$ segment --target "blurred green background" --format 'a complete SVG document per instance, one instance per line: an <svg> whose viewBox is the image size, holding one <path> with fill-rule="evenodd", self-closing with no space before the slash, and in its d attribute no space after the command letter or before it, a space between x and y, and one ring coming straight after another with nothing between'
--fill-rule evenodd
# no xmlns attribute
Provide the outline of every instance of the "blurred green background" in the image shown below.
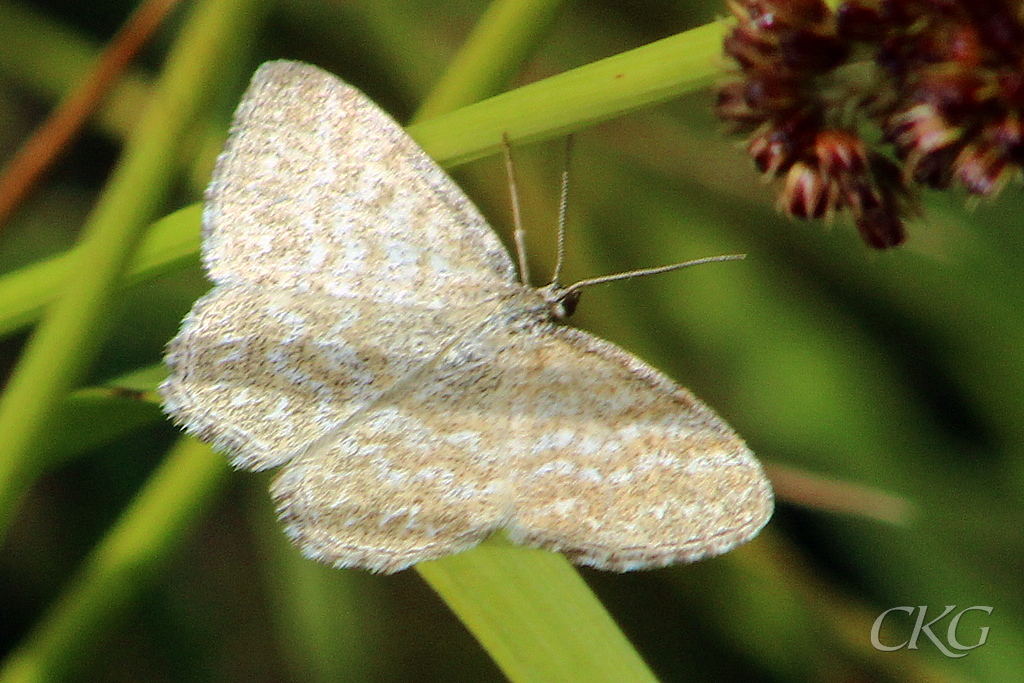
<svg viewBox="0 0 1024 683"><path fill-rule="evenodd" d="M1024 233L1017 185L995 201L970 206L957 194L930 194L906 246L890 253L870 252L842 218L831 227L788 220L775 213L773 189L761 182L738 141L725 135L711 113L712 90L704 89L577 131L565 281L721 253L746 252L747 260L588 289L573 322L626 347L692 389L739 431L779 480L777 515L757 540L723 557L688 566L628 575L581 572L657 676L666 681L1024 681L1024 505L1024 305ZM269 508L265 475L228 474L132 601L112 609L86 650L71 654L70 681L453 681L505 680L501 672L438 596L412 570L388 577L323 568L302 560L283 538ZM442 76L488 4L477 0L291 1L260 9L234 39L238 45L212 98L216 105L191 137L161 216L198 202L231 111L256 64L284 56L316 63L358 86L404 122ZM85 397L48 436L53 457L21 501L0 550L0 642L7 653L30 637L86 558L163 460L179 434L152 407L124 397L103 398L98 409ZM148 87L191 7L185 2L137 60L125 81L20 210L0 230L0 270L10 273L71 248L147 97ZM129 1L0 3L0 157L6 159L78 78L134 7ZM579 1L535 26L534 48L506 85L515 88L713 21L726 14L720 2ZM194 253L117 295L116 321L88 373L88 387L155 364L190 304L208 288ZM515 148L535 278L551 273L562 144L558 138ZM915 650L877 651L870 642L872 623L886 608L926 605L930 621L948 605L993 607L965 614L956 636L968 646L989 626L988 641L962 658L948 658L924 635ZM504 238L510 234L507 186L501 161L492 156L452 170ZM0 362L5 372L14 365L31 328L21 324L0 339ZM888 502L840 482L892 495L914 507L902 525L878 520ZM910 637L915 616L890 615L881 640L896 645ZM822 492L793 474L792 468L839 482ZM726 79L729 63L717 54L709 59ZM949 616L932 629L947 644ZM861 506L859 513L822 509Z"/></svg>

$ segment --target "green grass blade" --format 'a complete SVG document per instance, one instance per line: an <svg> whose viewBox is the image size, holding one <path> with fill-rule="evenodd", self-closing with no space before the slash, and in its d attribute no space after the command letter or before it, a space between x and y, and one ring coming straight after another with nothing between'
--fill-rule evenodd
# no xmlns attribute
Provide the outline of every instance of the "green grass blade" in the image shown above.
<svg viewBox="0 0 1024 683"><path fill-rule="evenodd" d="M473 633L510 680L522 683L533 681L606 681L620 683L655 680L654 676L577 572L562 555L514 546L500 539L493 539L472 550L438 560L419 564L415 567Z"/></svg>
<svg viewBox="0 0 1024 683"><path fill-rule="evenodd" d="M553 138L643 107L659 103L708 86L722 74L725 62L721 57L721 46L727 27L724 22L714 22L560 74L409 127L409 132L433 158L453 166L498 152L504 132L517 144Z"/></svg>
<svg viewBox="0 0 1024 683"><path fill-rule="evenodd" d="M59 295L66 283L73 278L78 253L72 249L0 277L0 336L6 335L37 320L47 305ZM172 271L195 259L199 249L199 224L202 205L196 204L175 212L157 221L150 227L133 255L121 285L127 286L157 277L166 272Z"/></svg>

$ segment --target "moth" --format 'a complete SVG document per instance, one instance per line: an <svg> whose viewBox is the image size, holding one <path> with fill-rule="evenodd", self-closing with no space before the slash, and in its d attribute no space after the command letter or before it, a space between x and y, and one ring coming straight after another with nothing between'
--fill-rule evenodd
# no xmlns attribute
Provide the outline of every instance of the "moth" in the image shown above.
<svg viewBox="0 0 1024 683"><path fill-rule="evenodd" d="M306 556L334 565L390 572L472 547L499 528L519 544L562 552L576 563L617 571L657 567L717 555L753 537L772 515L773 495L762 468L736 432L692 394L627 351L564 323L580 288L522 283L510 255L471 201L387 114L359 91L313 65L277 60L259 67L234 116L231 132L206 194L203 218L203 261L214 288L194 305L166 352L171 375L159 389L165 411L190 433L229 454L234 466L250 470L281 468L270 489L285 530Z"/></svg>

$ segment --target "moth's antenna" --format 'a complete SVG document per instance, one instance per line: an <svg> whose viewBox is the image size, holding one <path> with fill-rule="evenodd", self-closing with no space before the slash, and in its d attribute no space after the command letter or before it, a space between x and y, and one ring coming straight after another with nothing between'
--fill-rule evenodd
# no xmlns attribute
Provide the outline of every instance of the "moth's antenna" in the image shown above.
<svg viewBox="0 0 1024 683"><path fill-rule="evenodd" d="M584 288L603 283L669 272L692 266L710 263L741 260L745 258L746 254L727 254L701 258L669 265L619 273L582 280L559 290L562 296L567 296L578 292Z"/></svg>
<svg viewBox="0 0 1024 683"><path fill-rule="evenodd" d="M745 258L746 254L730 254L707 257L669 265L625 272L582 280L566 287L560 286L559 281L564 260L566 223L569 188L569 171L574 137L570 135L566 139L565 154L561 182L561 191L558 214L557 257L553 277L549 284L536 290L545 300L553 319L564 320L571 316L575 309L583 289L598 284L669 272L692 266L710 263L740 260ZM511 194L514 226L514 240L516 246L522 283L529 286L529 274L526 259L525 231L522 224L517 186L509 139L507 133L502 136L509 185Z"/></svg>
<svg viewBox="0 0 1024 683"><path fill-rule="evenodd" d="M566 138L563 168L561 179L561 188L558 217L557 236L557 250L556 263L551 283L558 283L564 261L565 245L566 217L568 202L570 162L574 137L570 134Z"/></svg>
<svg viewBox="0 0 1024 683"><path fill-rule="evenodd" d="M513 236L516 248L521 283L530 287L530 280L526 254L525 231L523 226L520 208L519 197L511 151L510 141L507 133L502 134L502 145L505 158L507 174L511 198L514 229Z"/></svg>

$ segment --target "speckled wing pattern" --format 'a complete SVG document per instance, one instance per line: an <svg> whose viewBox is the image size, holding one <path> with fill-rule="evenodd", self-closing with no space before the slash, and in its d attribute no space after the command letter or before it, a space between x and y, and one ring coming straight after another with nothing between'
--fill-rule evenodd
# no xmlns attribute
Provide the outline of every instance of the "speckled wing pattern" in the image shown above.
<svg viewBox="0 0 1024 683"><path fill-rule="evenodd" d="M236 113L229 142L216 167L204 214L204 263L216 286L195 305L167 350L171 377L159 388L166 411L189 432L228 452L239 468L283 467L270 489L288 533L307 556L338 566L390 572L472 547L498 528L525 545L561 551L578 563L613 570L649 568L718 554L754 536L772 514L772 491L759 465L737 434L691 394L632 355L587 333L553 323L542 295L518 282L508 253L470 201L387 114L350 85L311 65L280 61L260 66Z"/></svg>

